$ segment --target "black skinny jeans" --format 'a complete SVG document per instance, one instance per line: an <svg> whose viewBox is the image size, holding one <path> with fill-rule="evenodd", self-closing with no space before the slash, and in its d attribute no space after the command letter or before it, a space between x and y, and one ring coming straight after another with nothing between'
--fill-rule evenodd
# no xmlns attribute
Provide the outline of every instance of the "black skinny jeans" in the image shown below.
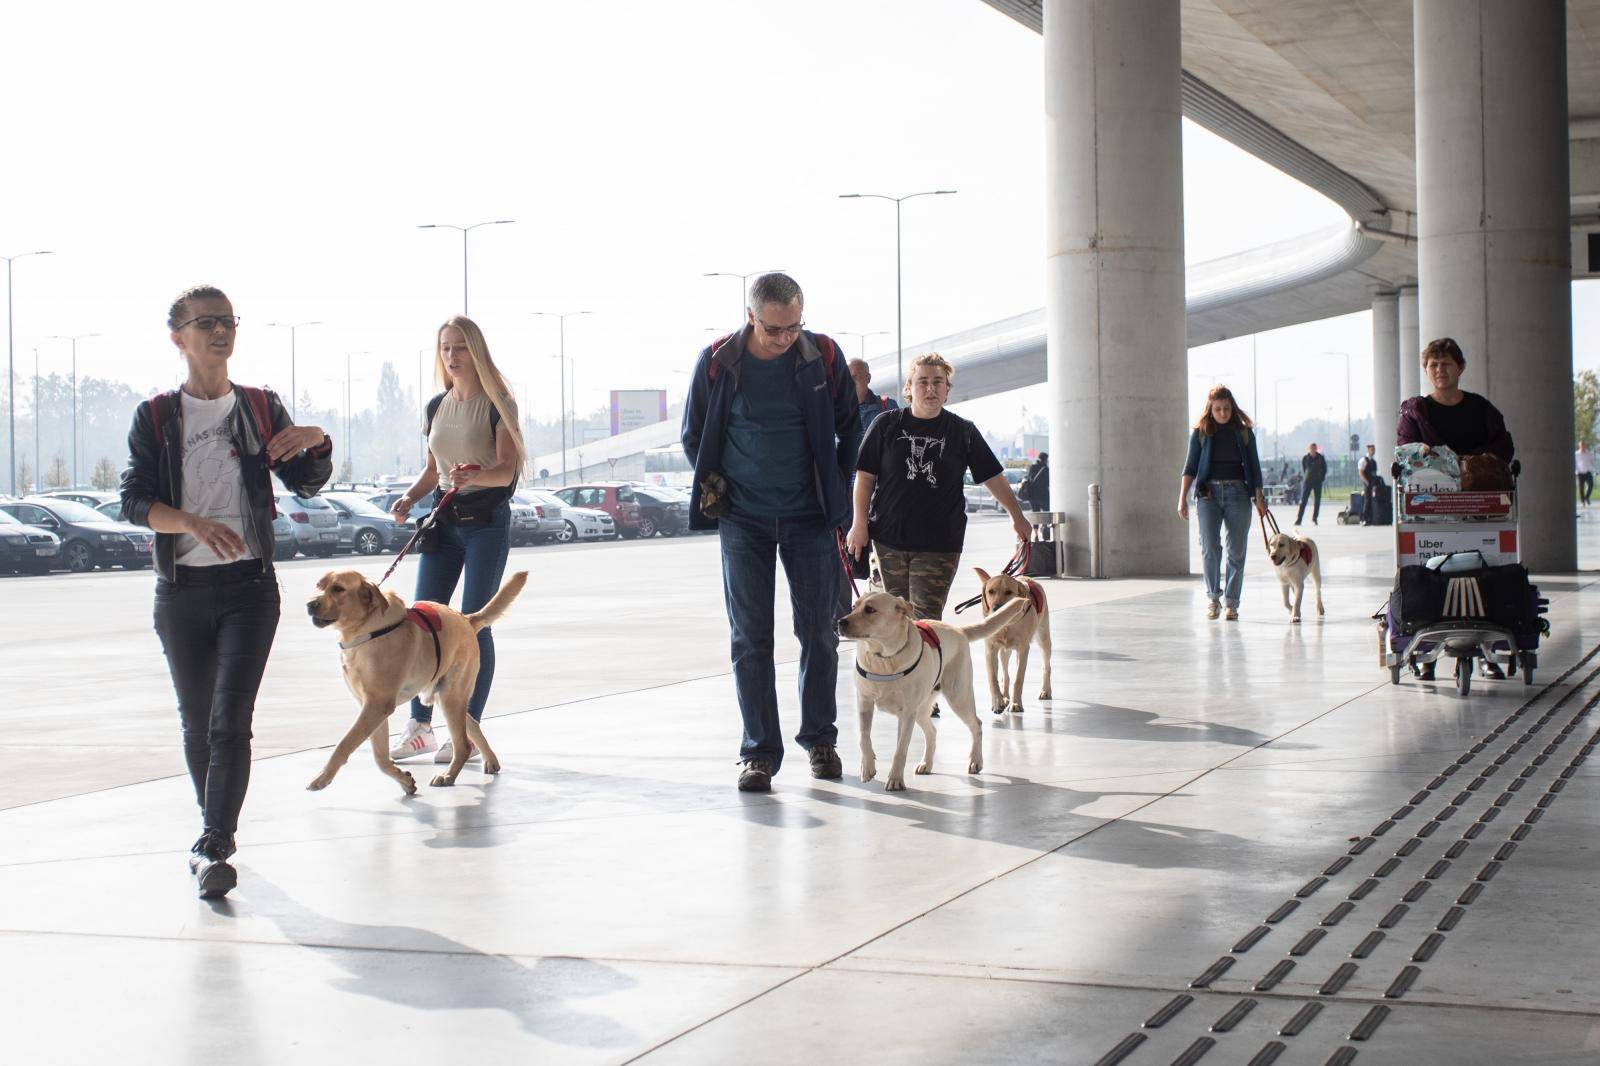
<svg viewBox="0 0 1600 1066"><path fill-rule="evenodd" d="M207 829L235 834L250 774L253 709L280 617L280 593L274 577L262 574L262 563L254 560L214 567L178 567L178 581L157 580L153 620L168 662L179 703L185 758Z"/></svg>

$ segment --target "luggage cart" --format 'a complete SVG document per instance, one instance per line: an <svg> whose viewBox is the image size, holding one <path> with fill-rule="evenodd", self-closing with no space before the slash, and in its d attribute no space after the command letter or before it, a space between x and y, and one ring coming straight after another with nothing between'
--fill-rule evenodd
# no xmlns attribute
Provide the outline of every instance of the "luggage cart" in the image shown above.
<svg viewBox="0 0 1600 1066"><path fill-rule="evenodd" d="M1519 521L1515 483L1521 464L1512 462L1513 488L1508 491L1479 492L1439 491L1406 487L1399 464L1392 465L1396 567L1425 564L1429 558L1456 553L1480 553L1488 566L1520 562ZM1379 627L1380 647L1393 684L1399 684L1403 671L1415 671L1448 656L1455 660L1455 679L1458 695L1469 695L1474 665L1480 659L1514 677L1520 667L1524 685L1531 685L1537 663L1536 638L1531 648L1510 629L1482 617L1481 604L1473 605L1468 591L1462 598L1446 598L1446 617L1411 634L1400 633L1390 620L1391 609L1387 604Z"/></svg>

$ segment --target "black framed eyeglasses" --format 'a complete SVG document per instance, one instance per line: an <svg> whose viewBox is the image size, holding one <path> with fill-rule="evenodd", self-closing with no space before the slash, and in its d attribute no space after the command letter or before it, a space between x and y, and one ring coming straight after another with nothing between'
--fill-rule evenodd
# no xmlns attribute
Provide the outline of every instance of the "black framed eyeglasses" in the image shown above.
<svg viewBox="0 0 1600 1066"><path fill-rule="evenodd" d="M756 320L766 335L775 337L790 336L798 336L804 327L804 321L788 326L771 326L758 318Z"/></svg>
<svg viewBox="0 0 1600 1066"><path fill-rule="evenodd" d="M175 328L179 330L193 324L205 333L213 332L219 325L230 331L237 330L241 321L239 316L232 315L220 316L207 315L194 318L180 324Z"/></svg>

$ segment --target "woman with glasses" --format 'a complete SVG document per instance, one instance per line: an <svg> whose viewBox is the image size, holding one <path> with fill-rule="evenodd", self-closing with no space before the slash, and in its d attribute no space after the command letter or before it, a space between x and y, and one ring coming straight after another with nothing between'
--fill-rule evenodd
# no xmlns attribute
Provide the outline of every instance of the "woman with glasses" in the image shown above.
<svg viewBox="0 0 1600 1066"><path fill-rule="evenodd" d="M402 523L418 499L433 491L437 520L422 544L414 599L449 604L459 582L464 584L461 610L467 614L482 608L500 587L510 547L510 501L525 454L515 401L494 363L479 326L464 316L453 316L436 333L435 376L444 389L427 406L423 428L428 444L427 466L419 477L392 505L391 514ZM410 717L390 756L397 760L435 752L435 763L451 762L453 737L440 746L431 727L432 709L413 699ZM492 629L479 631L480 668L468 711L474 720L481 720L496 669ZM458 492L447 507L437 508L444 493L453 488Z"/></svg>
<svg viewBox="0 0 1600 1066"><path fill-rule="evenodd" d="M870 547L876 553L885 590L909 602L918 619L941 618L963 547L966 522L965 472L990 491L1009 516L1019 541L1028 542L1032 532L999 462L975 425L945 409L953 379L954 368L936 352L914 357L903 389L910 406L884 412L874 420L858 452L853 521L847 539L848 549L858 557Z"/></svg>
<svg viewBox="0 0 1600 1066"><path fill-rule="evenodd" d="M232 384L228 373L239 322L226 295L212 286L198 286L181 293L169 311L170 338L188 366L181 388L140 403L129 434L129 463L120 480L124 519L153 528L156 576L154 623L164 649L179 704L185 758L202 813L202 833L188 861L202 898L219 898L236 886L237 873L227 860L236 852L235 835L250 773L252 713L279 619L280 596L273 569L275 507L270 472L298 497L315 496L331 474L331 441L319 426L295 426L277 396L270 391Z"/></svg>
<svg viewBox="0 0 1600 1066"><path fill-rule="evenodd" d="M1204 582L1208 603L1206 618L1214 620L1222 613L1227 621L1237 620L1250 529L1252 500L1258 513L1267 513L1260 463L1251 420L1236 404L1231 390L1219 385L1210 390L1204 408L1191 433L1180 488L1178 515L1187 522L1191 488L1197 501ZM1225 586L1221 579L1222 527L1227 526L1227 565Z"/></svg>

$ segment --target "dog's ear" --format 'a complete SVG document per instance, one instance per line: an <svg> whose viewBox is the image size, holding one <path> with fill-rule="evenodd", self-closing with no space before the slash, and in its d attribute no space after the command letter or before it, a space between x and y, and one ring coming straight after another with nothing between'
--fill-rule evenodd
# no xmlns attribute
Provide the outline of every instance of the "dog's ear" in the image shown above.
<svg viewBox="0 0 1600 1066"><path fill-rule="evenodd" d="M990 579L991 575L980 567L975 567L972 568L980 580L980 581L986 585Z"/></svg>
<svg viewBox="0 0 1600 1066"><path fill-rule="evenodd" d="M912 607L903 599L899 597L895 597L895 608L897 612L908 619L914 619L914 614Z"/></svg>
<svg viewBox="0 0 1600 1066"><path fill-rule="evenodd" d="M360 584L358 595L361 605L366 612L370 613L378 607L381 601L381 593L373 584L363 579Z"/></svg>
<svg viewBox="0 0 1600 1066"><path fill-rule="evenodd" d="M330 581L333 576L334 571L329 571L324 573L318 580L315 586L319 591L325 590Z"/></svg>

